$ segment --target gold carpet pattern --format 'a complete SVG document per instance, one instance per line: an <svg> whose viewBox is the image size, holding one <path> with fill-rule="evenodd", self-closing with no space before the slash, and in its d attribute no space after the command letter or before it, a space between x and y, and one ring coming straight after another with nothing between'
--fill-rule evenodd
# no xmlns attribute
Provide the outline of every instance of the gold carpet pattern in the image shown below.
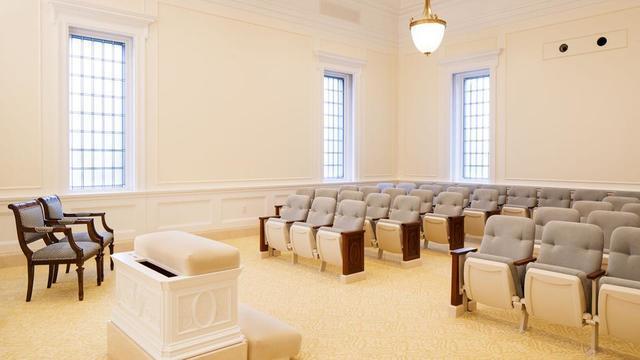
<svg viewBox="0 0 640 360"><path fill-rule="evenodd" d="M329 266L326 273L318 273L318 262L304 259L297 265L290 264L291 256L286 254L276 258L260 259L257 249L258 237L246 237L225 241L240 249L244 269L240 278L240 301L289 323L301 331L303 342L299 359L436 359L451 358L496 359L500 358L545 359L586 359L590 333L589 328L577 329L551 325L531 317L529 331L524 334L518 333L518 312L493 309L479 305L477 311L456 319L448 317L450 258L445 252L422 250L423 266L406 270L392 263L370 258L366 259L367 280L346 285L339 282L337 269ZM26 267L0 268L0 359L106 359L106 325L114 298L114 275L105 270L106 278L102 286L96 287L94 263L88 263L85 273L85 300L78 303L75 273L60 274L58 281L51 289L46 289L47 267L37 267L32 303L24 302L26 288ZM602 359L625 358L640 358L640 345L601 336L601 351L595 358Z"/></svg>

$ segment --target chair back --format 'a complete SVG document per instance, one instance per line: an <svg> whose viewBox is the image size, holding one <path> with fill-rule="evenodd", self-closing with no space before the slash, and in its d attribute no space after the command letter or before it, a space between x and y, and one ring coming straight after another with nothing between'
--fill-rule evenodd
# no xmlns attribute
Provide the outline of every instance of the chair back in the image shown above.
<svg viewBox="0 0 640 360"><path fill-rule="evenodd" d="M534 208L537 204L537 189L534 187L514 186L509 189L507 194L506 205L513 205L524 206L530 208Z"/></svg>
<svg viewBox="0 0 640 360"><path fill-rule="evenodd" d="M573 202L580 201L602 201L603 198L607 196L606 192L602 190L582 189L578 189L574 191L573 198Z"/></svg>
<svg viewBox="0 0 640 360"><path fill-rule="evenodd" d="M536 209L533 215L533 220L535 224L535 239L541 239L545 225L552 221L561 221L579 223L580 221L580 213L575 209L571 209L551 207L542 207Z"/></svg>
<svg viewBox="0 0 640 360"><path fill-rule="evenodd" d="M345 231L354 231L363 229L366 210L366 204L364 201L350 200L344 200L339 205L333 221L333 227Z"/></svg>
<svg viewBox="0 0 640 360"><path fill-rule="evenodd" d="M604 236L604 249L608 251L610 244L610 240L613 232L616 228L625 226L634 227L640 227L640 218L638 215L626 212L596 210L590 213L587 219L587 223L597 225L602 229Z"/></svg>
<svg viewBox="0 0 640 360"><path fill-rule="evenodd" d="M336 208L336 200L332 198L328 197L323 197L321 196L314 199L308 214L306 222L314 226L318 226L331 224L333 220L335 214Z"/></svg>
<svg viewBox="0 0 640 360"><path fill-rule="evenodd" d="M344 191L339 192L337 200L339 204L342 200L352 200L363 201L364 197L363 193L359 191L346 190L342 190Z"/></svg>
<svg viewBox="0 0 640 360"><path fill-rule="evenodd" d="M640 281L640 228L628 227L619 227L614 230L611 236L607 274L609 276L636 281Z"/></svg>
<svg viewBox="0 0 640 360"><path fill-rule="evenodd" d="M419 189L428 190L432 191L432 192L434 196L438 196L443 190L443 186L435 184L424 184L420 186Z"/></svg>
<svg viewBox="0 0 640 360"><path fill-rule="evenodd" d="M541 242L540 253L537 260L538 263L569 268L581 271L588 274L600 269L602 263L604 244L604 236L602 230L597 226L592 224L576 223L572 223L560 221L551 221L545 227Z"/></svg>
<svg viewBox="0 0 640 360"><path fill-rule="evenodd" d="M435 198L435 203L434 214L449 216L458 216L462 215L463 207L463 194L456 192L442 192Z"/></svg>
<svg viewBox="0 0 640 360"><path fill-rule="evenodd" d="M289 195L286 200L284 205L280 211L280 215L282 219L290 221L295 221L304 220L307 216L311 202L309 197L305 195Z"/></svg>
<svg viewBox="0 0 640 360"><path fill-rule="evenodd" d="M361 186L359 189L359 191L363 193L364 198L366 201L367 196L372 193L380 193L381 191L378 187L374 186Z"/></svg>
<svg viewBox="0 0 640 360"><path fill-rule="evenodd" d="M392 205L396 197L402 195L406 195L406 191L404 189L394 188L387 188L382 191L382 192L390 195L391 199L391 203Z"/></svg>
<svg viewBox="0 0 640 360"><path fill-rule="evenodd" d="M400 195L395 198L392 204L389 214L389 219L392 220L399 221L403 223L409 223L419 221L420 217L420 209L421 201L419 197L407 195Z"/></svg>
<svg viewBox="0 0 640 360"><path fill-rule="evenodd" d="M479 251L481 253L497 256L506 257L514 260L518 260L530 257L533 253L534 243L534 222L529 218L500 215L490 216L487 222L484 234Z"/></svg>
<svg viewBox="0 0 640 360"><path fill-rule="evenodd" d="M481 209L487 211L494 211L498 209L498 191L494 189L483 189L479 188L474 191L471 197L470 207L474 209Z"/></svg>
<svg viewBox="0 0 640 360"><path fill-rule="evenodd" d="M410 183L404 182L406 183L398 183L396 186L396 188L405 190L405 193L408 193L413 190L416 189L416 184L414 183Z"/></svg>
<svg viewBox="0 0 640 360"><path fill-rule="evenodd" d="M46 219L51 220L59 220L63 219L64 215L62 204L60 198L56 195L51 195L47 196L41 197L36 200L41 204L44 211L44 215Z"/></svg>
<svg viewBox="0 0 640 360"><path fill-rule="evenodd" d="M433 205L433 192L429 190L421 189L414 189L408 194L420 198L420 213L427 213L432 211Z"/></svg>
<svg viewBox="0 0 640 360"><path fill-rule="evenodd" d="M388 216L390 205L390 195L381 193L370 193L366 198L366 217L374 219L384 218Z"/></svg>
<svg viewBox="0 0 640 360"><path fill-rule="evenodd" d="M304 195L308 196L311 200L313 200L315 193L315 189L310 187L305 187L307 188L301 188L296 190L295 194L298 195Z"/></svg>
<svg viewBox="0 0 640 360"><path fill-rule="evenodd" d="M540 198L538 202L538 207L548 207L569 208L571 205L571 192L569 189L555 188L543 188L541 191Z"/></svg>
<svg viewBox="0 0 640 360"><path fill-rule="evenodd" d="M601 201L611 203L613 206L613 210L616 211L621 211L623 206L629 203L640 203L639 199L635 197L621 196L607 196Z"/></svg>
<svg viewBox="0 0 640 360"><path fill-rule="evenodd" d="M315 190L315 198L322 197L326 197L330 198L337 199L338 194L338 190L329 188L319 188Z"/></svg>
<svg viewBox="0 0 640 360"><path fill-rule="evenodd" d="M340 193L344 191L357 191L359 190L357 185L344 185L339 187L338 192Z"/></svg>
<svg viewBox="0 0 640 360"><path fill-rule="evenodd" d="M42 209L37 201L34 200L25 202L11 204L7 207L12 210L15 218L16 227L19 244L24 254L29 258L32 252L28 245L41 239L48 243L49 239L47 234L35 232L29 232L25 231L25 228L36 228L45 226L45 221Z"/></svg>

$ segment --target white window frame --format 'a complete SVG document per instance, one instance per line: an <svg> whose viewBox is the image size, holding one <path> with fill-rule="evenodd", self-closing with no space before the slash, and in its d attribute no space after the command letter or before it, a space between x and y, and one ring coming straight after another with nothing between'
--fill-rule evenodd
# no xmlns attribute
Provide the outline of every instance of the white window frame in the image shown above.
<svg viewBox="0 0 640 360"><path fill-rule="evenodd" d="M58 92L57 111L60 135L60 153L58 160L60 170L59 188L67 193L97 193L135 191L143 187L145 182L145 167L144 154L145 142L144 133L137 130L145 127L145 74L146 70L145 45L151 23L155 21L155 17L118 11L113 9L64 1L50 0L54 25L57 30L52 46L57 53L57 74L48 77ZM126 43L126 90L127 94L125 128L126 145L125 160L125 186L100 188L72 189L70 181L69 113L69 38L71 32L101 38L112 39Z"/></svg>
<svg viewBox="0 0 640 360"><path fill-rule="evenodd" d="M450 180L457 182L474 183L494 183L496 178L496 134L497 130L496 123L497 95L497 76L498 62L501 49L452 58L446 58L439 61L440 70L439 79L439 88L445 96L440 97L440 103L443 110L440 114L441 123L449 126L442 126L438 136L449 140L442 143L440 150L444 154L449 154L449 156L441 157L439 165L440 173L449 175ZM456 74L488 70L490 78L490 150L489 178L485 180L475 179L462 179L461 150L462 143L460 134L458 130L460 126L456 124L455 117L456 105L454 101L454 78Z"/></svg>
<svg viewBox="0 0 640 360"><path fill-rule="evenodd" d="M326 181L351 181L353 178L353 159L354 155L353 144L354 143L353 136L354 131L353 126L353 120L354 114L353 107L353 75L349 73L339 72L331 70L325 70L323 76L323 84L324 82L324 77L329 76L342 79L344 84L344 94L343 115L344 119L343 128L343 136L344 134L343 144L344 148L343 153L344 158L343 163L343 178L328 178L324 176L324 155L325 151L324 146L324 109L323 112L323 136L322 140L323 146L323 162L322 166L323 174L323 179ZM324 86L323 88L323 95L324 93Z"/></svg>
<svg viewBox="0 0 640 360"><path fill-rule="evenodd" d="M464 81L469 78L489 76L491 79L491 73L489 69L482 69L453 74L452 79L453 83L452 88L452 107L451 111L452 117L452 147L451 152L453 180L463 182L472 182L485 183L491 180L492 165L490 160L488 165L489 169L487 178L464 178L464 163L463 159L464 153L464 138L463 134L464 130L464 113L463 109L464 103ZM493 155L493 149L491 149L493 126L490 120L489 125L490 140L489 138L489 160ZM493 89L490 80L489 89L490 94ZM492 103L491 96L489 100L491 109Z"/></svg>
<svg viewBox="0 0 640 360"><path fill-rule="evenodd" d="M316 136L314 136L315 160L316 178L319 182L330 183L338 183L356 181L359 176L359 162L358 155L361 150L361 130L363 126L364 111L359 90L363 88L362 71L367 61L322 51L315 51L318 59L318 76L315 89L317 95L318 113L318 121L314 127ZM349 101L345 96L345 146L344 179L324 178L324 79L325 73L350 75L350 82ZM349 108L349 120L346 119L347 111L346 106L348 102Z"/></svg>
<svg viewBox="0 0 640 360"><path fill-rule="evenodd" d="M120 187L115 186L76 188L71 188L71 181L69 177L70 167L70 159L67 168L67 186L69 191L74 193L81 192L103 192L132 191L136 189L135 183L136 177L136 152L135 135L136 131L135 104L136 94L134 90L135 81L133 45L132 37L90 30L82 28L69 27L67 39L73 34L95 38L121 42L125 44L125 70L124 79L125 83L124 98L125 105L124 116L124 125L123 129L125 138L124 147L125 151L124 162L124 186ZM67 66L66 92L67 110L69 101L69 71ZM67 111L67 117L66 121L67 131L67 147L69 144L69 111ZM68 40L66 51L68 64L69 57ZM70 157L70 148L68 151L68 157Z"/></svg>

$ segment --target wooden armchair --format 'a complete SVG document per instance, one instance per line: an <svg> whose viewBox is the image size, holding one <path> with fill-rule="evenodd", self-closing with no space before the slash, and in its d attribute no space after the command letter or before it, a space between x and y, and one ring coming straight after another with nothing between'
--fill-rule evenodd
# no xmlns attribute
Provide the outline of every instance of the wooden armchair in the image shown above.
<svg viewBox="0 0 640 360"><path fill-rule="evenodd" d="M87 232L76 232L74 236L75 242L96 242L100 244L103 254L105 249L108 245L110 254L113 255L114 251L114 230L107 225L104 212L90 212L68 213L63 211L61 200L56 194L38 198L38 202L42 205L47 222L52 225L65 224L63 225L74 224L87 224ZM92 221L88 223L85 218L92 218L95 217L100 217L104 231L98 231L95 227ZM113 260L110 259L110 269L113 270L114 266ZM65 272L69 272L69 264Z"/></svg>
<svg viewBox="0 0 640 360"><path fill-rule="evenodd" d="M71 229L63 225L47 226L40 206L37 201L33 200L29 202L10 204L9 207L14 213L19 244L27 260L28 274L28 286L26 299L27 303L31 300L35 265L49 265L49 272L47 288L51 288L58 264L77 264L77 270L79 293L78 291L79 300L83 300L83 265L86 260L95 257L97 269L97 286L101 284L102 278L100 269L102 268L102 249L100 244L92 242L75 242ZM42 239L47 245L40 249L33 251L28 245ZM59 240L53 235L57 233L64 234L64 238Z"/></svg>

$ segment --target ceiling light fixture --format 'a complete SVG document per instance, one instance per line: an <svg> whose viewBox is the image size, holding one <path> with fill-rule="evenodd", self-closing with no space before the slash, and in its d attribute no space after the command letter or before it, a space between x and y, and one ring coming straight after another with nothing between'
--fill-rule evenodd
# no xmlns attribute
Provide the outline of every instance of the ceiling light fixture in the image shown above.
<svg viewBox="0 0 640 360"><path fill-rule="evenodd" d="M430 55L433 52L438 49L443 39L446 26L446 21L439 19L437 15L433 14L430 5L430 0L425 0L425 6L423 16L417 19L412 18L409 25L413 42L415 46L418 50L426 55Z"/></svg>

